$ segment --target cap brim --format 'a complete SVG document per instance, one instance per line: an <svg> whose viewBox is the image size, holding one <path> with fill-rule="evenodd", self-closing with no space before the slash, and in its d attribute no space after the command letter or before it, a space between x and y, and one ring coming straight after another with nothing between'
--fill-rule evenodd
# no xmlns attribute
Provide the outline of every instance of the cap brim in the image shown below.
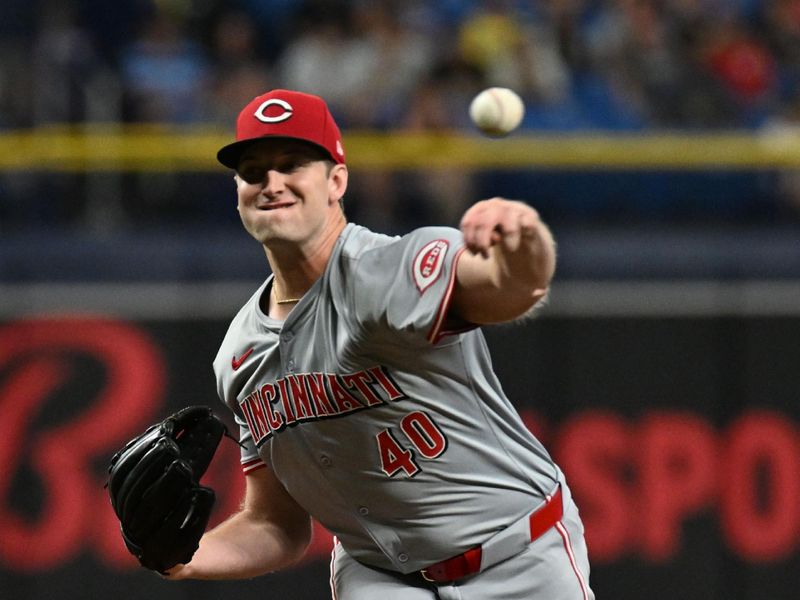
<svg viewBox="0 0 800 600"><path fill-rule="evenodd" d="M221 164L236 171L242 155L247 148L256 143L268 139L280 139L295 140L303 142L318 149L328 158L336 162L325 147L304 138L280 135L267 135L260 137L238 141L225 146L218 151L217 155L217 159Z"/></svg>
<svg viewBox="0 0 800 600"><path fill-rule="evenodd" d="M242 154L247 147L264 138L255 139L243 140L229 144L220 149L217 154L217 160L223 165L235 170L238 166Z"/></svg>

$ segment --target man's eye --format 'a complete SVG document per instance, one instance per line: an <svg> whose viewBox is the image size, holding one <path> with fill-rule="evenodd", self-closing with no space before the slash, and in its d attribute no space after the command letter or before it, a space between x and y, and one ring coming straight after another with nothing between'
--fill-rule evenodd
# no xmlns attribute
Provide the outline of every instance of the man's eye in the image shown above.
<svg viewBox="0 0 800 600"><path fill-rule="evenodd" d="M286 174L292 173L302 168L310 162L307 158L300 156L286 156L274 161L272 164L257 168L248 166L240 171L239 175L243 180L249 184L254 184L262 182L268 170L274 170Z"/></svg>
<svg viewBox="0 0 800 600"><path fill-rule="evenodd" d="M239 174L242 179L249 184L254 184L260 182L263 178L263 172L259 170L252 170L245 170Z"/></svg>
<svg viewBox="0 0 800 600"><path fill-rule="evenodd" d="M288 157L280 163L281 164L276 165L276 169L283 173L290 173L295 171L299 169L305 165L308 161L302 157Z"/></svg>

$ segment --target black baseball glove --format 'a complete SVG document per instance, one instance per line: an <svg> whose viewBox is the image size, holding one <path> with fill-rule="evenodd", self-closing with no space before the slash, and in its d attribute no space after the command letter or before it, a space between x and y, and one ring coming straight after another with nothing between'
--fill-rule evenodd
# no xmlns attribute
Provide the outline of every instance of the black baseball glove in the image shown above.
<svg viewBox="0 0 800 600"><path fill-rule="evenodd" d="M189 562L196 551L201 537L205 531L215 499L214 490L199 484L200 479L207 469L223 435L227 435L226 425L207 407L193 406L181 410L149 428L142 434L133 439L111 458L107 486L113 508L120 521L123 539L128 549L144 567L163 573L176 564Z"/></svg>

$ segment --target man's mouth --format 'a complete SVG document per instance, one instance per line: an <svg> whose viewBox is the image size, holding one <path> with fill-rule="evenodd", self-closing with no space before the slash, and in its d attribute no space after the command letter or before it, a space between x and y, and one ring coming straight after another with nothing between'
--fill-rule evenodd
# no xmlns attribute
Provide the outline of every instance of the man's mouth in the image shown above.
<svg viewBox="0 0 800 600"><path fill-rule="evenodd" d="M259 210L268 211L275 210L283 208L287 208L292 206L295 204L292 202L270 202L268 203L261 204L256 207Z"/></svg>

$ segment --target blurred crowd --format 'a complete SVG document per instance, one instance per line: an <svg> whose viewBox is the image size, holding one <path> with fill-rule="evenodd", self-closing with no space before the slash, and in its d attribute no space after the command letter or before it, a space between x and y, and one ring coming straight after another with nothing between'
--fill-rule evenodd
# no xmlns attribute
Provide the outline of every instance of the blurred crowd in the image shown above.
<svg viewBox="0 0 800 600"><path fill-rule="evenodd" d="M674 129L760 128L800 124L800 0L116 0L2 0L0 16L0 131L56 123L116 122L217 123L232 128L237 111L254 96L273 87L290 87L324 95L343 128L434 130L469 127L466 107L475 92L491 84L515 88L526 101L525 129L556 131ZM461 207L458 200L474 191L474 181L462 172L450 172L404 189L411 198L421 191L443 196L441 218L450 221ZM404 191L380 173L365 177L364 187L381 193L396 214Z"/></svg>
<svg viewBox="0 0 800 600"><path fill-rule="evenodd" d="M328 99L345 128L464 127L465 111L452 111L485 85L504 85L520 91L529 108L524 127L539 129L756 127L775 117L796 118L800 108L800 0L118 0L111 5L100 0L4 0L0 9L0 128L26 127L43 123L108 120L178 122L231 121L238 107L268 87L291 87L319 93Z"/></svg>

